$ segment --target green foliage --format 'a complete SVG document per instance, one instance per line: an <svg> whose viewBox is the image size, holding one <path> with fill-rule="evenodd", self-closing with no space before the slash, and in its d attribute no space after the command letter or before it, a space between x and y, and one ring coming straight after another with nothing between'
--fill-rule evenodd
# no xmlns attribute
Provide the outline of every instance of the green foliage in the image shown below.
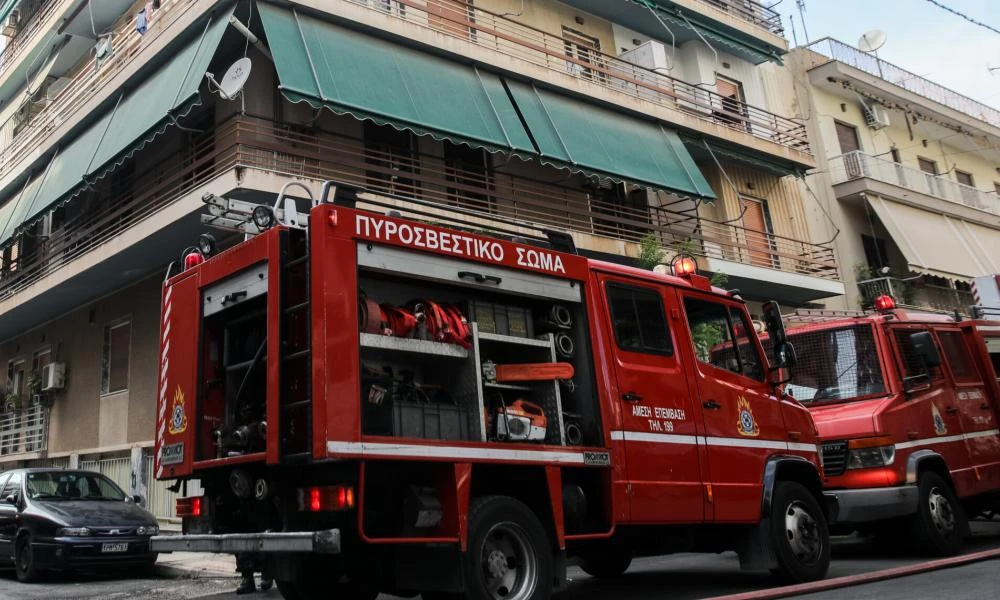
<svg viewBox="0 0 1000 600"><path fill-rule="evenodd" d="M640 251L637 260L638 266L643 269L652 270L657 264L662 264L665 258L665 253L661 247L658 239L654 233L650 232L645 235L640 241Z"/></svg>

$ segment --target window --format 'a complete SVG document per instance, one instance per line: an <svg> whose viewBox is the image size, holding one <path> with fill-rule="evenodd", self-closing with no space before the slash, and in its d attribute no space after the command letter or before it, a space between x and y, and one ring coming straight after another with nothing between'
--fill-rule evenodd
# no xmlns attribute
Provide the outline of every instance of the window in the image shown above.
<svg viewBox="0 0 1000 600"><path fill-rule="evenodd" d="M561 33L564 40L564 54L571 59L566 61L567 72L573 75L581 76L586 79L604 79L604 74L585 65L601 66L600 43L598 39L564 26Z"/></svg>
<svg viewBox="0 0 1000 600"><path fill-rule="evenodd" d="M595 233L616 238L640 236L650 231L646 224L650 223L650 210L646 188L637 188L629 191L626 184L616 184L603 179L586 192L591 200L590 205ZM599 215L607 215L608 218L603 218Z"/></svg>
<svg viewBox="0 0 1000 600"><path fill-rule="evenodd" d="M874 272L888 265L888 260L887 245L884 239L874 237L866 235L861 235L862 239L863 247L867 264L873 272L872 275L877 276Z"/></svg>
<svg viewBox="0 0 1000 600"><path fill-rule="evenodd" d="M918 164L921 171L934 175L936 175L939 173L936 161L935 161L921 157L918 157Z"/></svg>
<svg viewBox="0 0 1000 600"><path fill-rule="evenodd" d="M615 284L608 284L606 290L617 346L623 350L644 353L670 355L673 351L670 335L666 324L662 301L658 292L647 288L640 288Z"/></svg>
<svg viewBox="0 0 1000 600"><path fill-rule="evenodd" d="M101 394L108 394L128 390L131 331L131 321L122 321L105 326L104 333L102 360L102 379Z"/></svg>
<svg viewBox="0 0 1000 600"><path fill-rule="evenodd" d="M472 0L427 0L426 7L429 25L433 28L460 38L475 39L476 30L469 25L475 22L475 13Z"/></svg>
<svg viewBox="0 0 1000 600"><path fill-rule="evenodd" d="M776 267L777 257L771 253L758 251L762 249L775 250L775 240L773 236L773 226L770 211L766 200L742 196L740 200L743 210L743 223L745 230L746 245L753 250L749 251L751 264L771 268Z"/></svg>
<svg viewBox="0 0 1000 600"><path fill-rule="evenodd" d="M11 474L5 485L0 493L0 499L4 499L12 495L20 496L20 490L22 477L20 473L14 473Z"/></svg>
<svg viewBox="0 0 1000 600"><path fill-rule="evenodd" d="M731 125L739 126L745 123L746 119L745 98L742 83L716 74L716 90L720 97L718 104L713 100L713 115L716 121Z"/></svg>
<svg viewBox="0 0 1000 600"><path fill-rule="evenodd" d="M967 172L961 171L956 169L955 173L956 179L960 184L965 185L971 187L975 187L974 179L972 174Z"/></svg>
<svg viewBox="0 0 1000 600"><path fill-rule="evenodd" d="M854 400L885 392L885 385L872 325L857 325L843 328L831 329L789 331L789 337L797 351L799 359L791 374L792 378L786 386L786 391L802 403L836 400Z"/></svg>
<svg viewBox="0 0 1000 600"><path fill-rule="evenodd" d="M857 128L849 124L838 121L835 121L835 127L841 154L846 154L860 150L860 143Z"/></svg>
<svg viewBox="0 0 1000 600"><path fill-rule="evenodd" d="M899 349L900 357L902 364L904 378L924 375L929 372L917 354L912 343L911 335L926 330L914 329L895 329L894 334Z"/></svg>
<svg viewBox="0 0 1000 600"><path fill-rule="evenodd" d="M52 356L51 349L45 348L34 353L32 359L32 371L40 375L43 368L52 362Z"/></svg>
<svg viewBox="0 0 1000 600"><path fill-rule="evenodd" d="M419 172L414 140L410 131L400 131L390 126L380 126L365 120L364 127L364 140L366 151L366 162L369 166L366 172L369 185L379 190L414 197L419 187L415 180L407 175Z"/></svg>
<svg viewBox="0 0 1000 600"><path fill-rule="evenodd" d="M492 173L490 156L485 150L471 148L467 146L445 142L444 153L446 168L446 178L450 185L447 191L449 204L492 213L496 210L495 204L489 194Z"/></svg>
<svg viewBox="0 0 1000 600"><path fill-rule="evenodd" d="M25 381L25 361L22 359L15 359L8 363L7 383L8 387L7 391L9 395L14 395L21 396L24 391Z"/></svg>
<svg viewBox="0 0 1000 600"><path fill-rule="evenodd" d="M758 350L749 335L752 325L740 311L720 303L692 298L685 298L684 304L696 354L699 361L712 366L759 380L763 380L763 363Z"/></svg>
<svg viewBox="0 0 1000 600"><path fill-rule="evenodd" d="M954 377L958 381L977 381L978 379L968 348L960 331L943 331L938 334L944 357L949 366Z"/></svg>

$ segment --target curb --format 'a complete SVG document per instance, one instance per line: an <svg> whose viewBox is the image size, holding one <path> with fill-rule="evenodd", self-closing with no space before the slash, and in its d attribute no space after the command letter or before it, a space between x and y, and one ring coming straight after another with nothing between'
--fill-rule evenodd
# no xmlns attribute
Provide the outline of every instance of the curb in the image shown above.
<svg viewBox="0 0 1000 600"><path fill-rule="evenodd" d="M177 566L156 564L154 567L155 574L159 577L174 579L236 579L239 577L235 570L232 574L207 569L189 568Z"/></svg>
<svg viewBox="0 0 1000 600"><path fill-rule="evenodd" d="M802 594L826 591L892 579L994 559L1000 558L1000 549L993 549L955 557L941 559L866 573L839 577L820 581L742 593L714 597L705 600L768 600L788 597Z"/></svg>

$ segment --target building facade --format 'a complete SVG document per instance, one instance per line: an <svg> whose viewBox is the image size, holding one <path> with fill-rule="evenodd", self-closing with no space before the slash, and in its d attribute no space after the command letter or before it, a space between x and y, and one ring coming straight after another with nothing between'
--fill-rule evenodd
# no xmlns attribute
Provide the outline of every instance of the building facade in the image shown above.
<svg viewBox="0 0 1000 600"><path fill-rule="evenodd" d="M818 165L804 181L803 193L815 194L817 202L810 205L813 228L821 238L833 239L843 272L846 295L830 303L837 308L868 308L876 296L889 293L901 304L932 310L967 314L975 301L971 283L975 277L1000 273L1000 110L982 104L863 51L829 38L791 52L780 75L791 79L790 88L796 90L786 107L806 118Z"/></svg>
<svg viewBox="0 0 1000 600"><path fill-rule="evenodd" d="M167 265L202 233L203 194L271 203L282 186L297 181L317 197L324 179L362 187L361 200L377 210L414 211L528 233L530 225L569 231L581 253L614 261L635 261L644 240L662 248L667 258L681 251L697 255L702 269L721 274L752 304L775 297L784 305L801 306L844 293L832 246L813 239L797 175L817 167L804 124L775 110L791 92L774 68L788 51L778 14L750 0L309 0L296 2L196 0L23 0L1 4L6 44L0 55L0 359L8 370L0 428L0 464L82 464L103 470L148 499L160 516L170 515L170 495L149 473L157 389L159 290ZM221 94L217 83L232 65L245 57L250 71L240 94Z"/></svg>

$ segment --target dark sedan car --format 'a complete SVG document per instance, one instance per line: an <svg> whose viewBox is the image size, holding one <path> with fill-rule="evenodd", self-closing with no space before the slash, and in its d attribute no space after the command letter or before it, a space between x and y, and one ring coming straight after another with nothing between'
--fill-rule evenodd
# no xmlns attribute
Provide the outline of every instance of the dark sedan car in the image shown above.
<svg viewBox="0 0 1000 600"><path fill-rule="evenodd" d="M139 497L130 497L108 478L96 472L59 469L19 469L0 474L0 561L13 561L18 580L26 582L37 580L41 572L49 569L64 570L73 568L130 564L152 565L157 556L150 552L149 538L158 533L156 518L138 504Z"/></svg>

